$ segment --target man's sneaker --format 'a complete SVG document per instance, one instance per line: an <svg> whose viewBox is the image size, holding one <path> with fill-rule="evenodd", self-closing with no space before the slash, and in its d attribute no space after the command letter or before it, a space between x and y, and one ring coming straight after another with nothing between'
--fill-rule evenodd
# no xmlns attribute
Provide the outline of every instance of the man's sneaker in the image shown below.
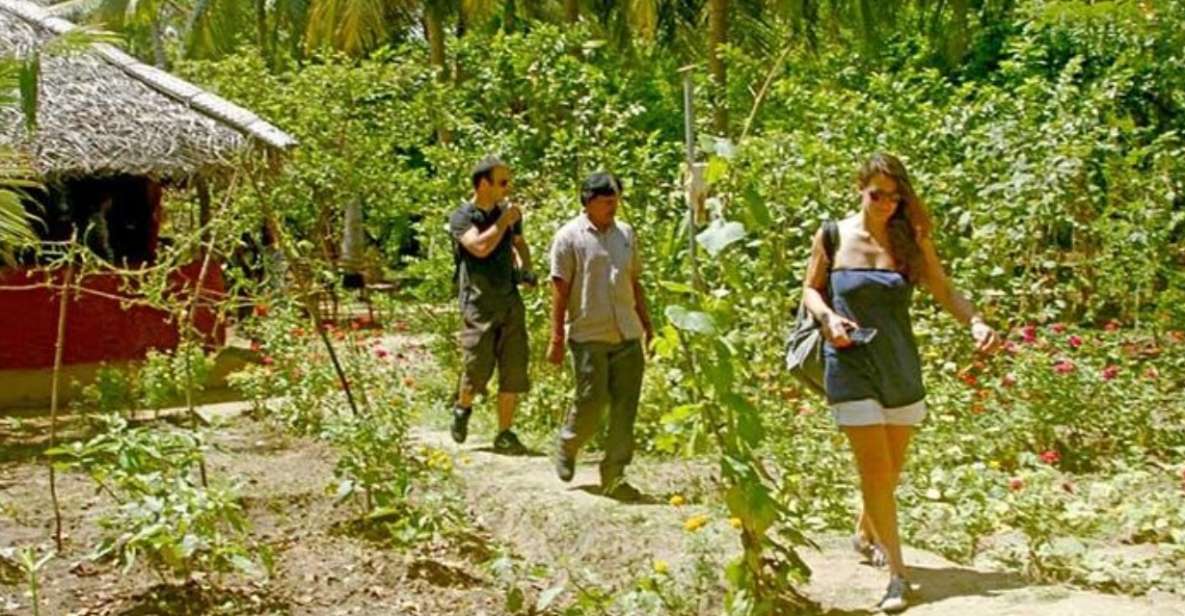
<svg viewBox="0 0 1185 616"><path fill-rule="evenodd" d="M468 431L468 423L472 412L472 408L464 408L457 406L452 410L453 420L451 428L451 435L454 441L458 444L464 443L467 437Z"/></svg>
<svg viewBox="0 0 1185 616"><path fill-rule="evenodd" d="M608 490L603 494L615 500L625 502L635 502L639 501L643 498L643 494L633 486L623 480L618 480L615 485L602 487Z"/></svg>
<svg viewBox="0 0 1185 616"><path fill-rule="evenodd" d="M575 463L575 458L565 453L562 447L557 447L554 459L556 472L559 479L565 482L571 481L574 475Z"/></svg>
<svg viewBox="0 0 1185 616"><path fill-rule="evenodd" d="M500 432L496 437L493 443L494 450L499 453L518 455L526 453L527 449L519 440L515 433L509 429Z"/></svg>
<svg viewBox="0 0 1185 616"><path fill-rule="evenodd" d="M907 595L910 590L909 583L903 578L896 576L892 576L885 594L878 606L884 613L891 614L899 613L905 610L908 606Z"/></svg>

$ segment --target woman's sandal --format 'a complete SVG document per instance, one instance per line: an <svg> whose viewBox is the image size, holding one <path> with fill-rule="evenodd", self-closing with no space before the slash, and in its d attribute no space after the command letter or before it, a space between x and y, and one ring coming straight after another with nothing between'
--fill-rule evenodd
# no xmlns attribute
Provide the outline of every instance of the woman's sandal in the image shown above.
<svg viewBox="0 0 1185 616"><path fill-rule="evenodd" d="M887 565L887 557L885 553L878 544L866 541L859 533L853 535L851 540L853 549L864 558L864 562L878 568L881 568Z"/></svg>

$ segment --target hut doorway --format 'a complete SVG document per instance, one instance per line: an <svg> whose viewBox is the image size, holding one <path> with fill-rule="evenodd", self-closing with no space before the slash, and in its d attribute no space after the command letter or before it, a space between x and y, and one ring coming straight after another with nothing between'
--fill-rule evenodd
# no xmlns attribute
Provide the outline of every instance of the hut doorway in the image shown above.
<svg viewBox="0 0 1185 616"><path fill-rule="evenodd" d="M159 231L161 190L159 184L145 177L128 175L64 180L50 183L47 190L36 197L43 214L44 225L39 228L42 239L49 241L67 241L77 231L79 241L104 260L122 266L133 266L151 263L155 260Z"/></svg>

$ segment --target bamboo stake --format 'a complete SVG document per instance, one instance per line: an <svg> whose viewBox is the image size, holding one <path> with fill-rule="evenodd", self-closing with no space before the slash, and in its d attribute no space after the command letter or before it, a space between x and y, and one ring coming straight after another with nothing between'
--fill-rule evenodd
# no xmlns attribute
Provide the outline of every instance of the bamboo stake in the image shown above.
<svg viewBox="0 0 1185 616"><path fill-rule="evenodd" d="M59 308L51 385L50 426L50 448L56 447L57 415L60 377L64 345L65 329L70 288L73 281L74 271L73 260L68 260L63 278L59 300ZM63 552L62 526L61 510L56 488L56 469L51 461L49 468L50 492L54 510L55 528L54 536L57 553Z"/></svg>

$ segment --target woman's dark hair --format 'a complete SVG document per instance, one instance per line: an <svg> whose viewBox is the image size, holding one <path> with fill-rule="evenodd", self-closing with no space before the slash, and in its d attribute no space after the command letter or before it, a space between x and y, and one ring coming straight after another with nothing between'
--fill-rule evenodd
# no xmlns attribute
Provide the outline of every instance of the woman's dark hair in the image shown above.
<svg viewBox="0 0 1185 616"><path fill-rule="evenodd" d="M895 156L885 153L876 153L861 165L857 173L857 185L862 190L867 187L875 175L883 175L894 180L900 199L888 226L890 245L889 249L899 271L912 282L916 282L922 274L923 264L919 241L930 234L931 222L914 190L907 170L902 162Z"/></svg>

